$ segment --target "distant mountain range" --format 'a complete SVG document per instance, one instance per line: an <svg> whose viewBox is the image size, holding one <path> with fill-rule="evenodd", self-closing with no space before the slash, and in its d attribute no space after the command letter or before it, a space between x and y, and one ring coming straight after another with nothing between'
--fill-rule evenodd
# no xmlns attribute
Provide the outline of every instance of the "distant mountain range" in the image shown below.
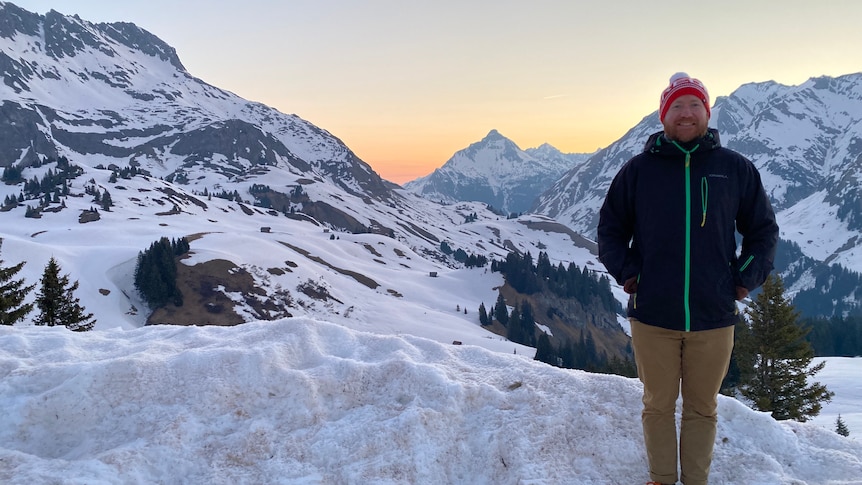
<svg viewBox="0 0 862 485"><path fill-rule="evenodd" d="M429 175L404 184L404 188L431 200L447 203L462 201L478 201L486 203L504 213L521 213L530 209L538 196L566 173L588 159L591 154L565 154L548 144L523 150L496 130L491 130L485 138L456 153L441 167Z"/></svg>

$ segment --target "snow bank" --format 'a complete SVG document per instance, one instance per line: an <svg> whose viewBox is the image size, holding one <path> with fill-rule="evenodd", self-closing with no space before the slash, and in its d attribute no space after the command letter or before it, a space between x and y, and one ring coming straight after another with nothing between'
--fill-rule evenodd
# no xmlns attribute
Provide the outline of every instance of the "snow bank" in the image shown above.
<svg viewBox="0 0 862 485"><path fill-rule="evenodd" d="M0 428L0 481L11 484L54 483L195 483L386 484L447 483L493 484L640 483L647 479L640 424L640 383L633 379L554 368L519 356L492 352L479 347L446 345L417 337L375 335L304 317L230 327L149 327L128 331L118 329L77 334L62 328L0 328L0 407L5 411ZM862 443L811 424L781 423L722 396L712 483L815 484L862 483Z"/></svg>

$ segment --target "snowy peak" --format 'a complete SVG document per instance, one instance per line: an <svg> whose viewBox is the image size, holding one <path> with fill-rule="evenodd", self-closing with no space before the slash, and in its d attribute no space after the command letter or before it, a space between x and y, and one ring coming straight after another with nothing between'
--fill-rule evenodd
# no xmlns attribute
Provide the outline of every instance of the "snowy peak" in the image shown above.
<svg viewBox="0 0 862 485"><path fill-rule="evenodd" d="M523 150L514 142L493 128L483 139L457 152L441 167L428 176L406 183L405 188L428 199L447 202L466 201L476 201L483 202L506 212L524 212L533 204L535 197L566 171L587 157L579 154L565 154L545 143L539 148Z"/></svg>
<svg viewBox="0 0 862 485"><path fill-rule="evenodd" d="M496 130L491 130L488 135L478 142L472 144L467 148L456 153L447 164L452 163L449 169L459 168L466 173L472 170L477 176L482 174L496 176L502 176L532 162L531 157L522 150L511 140L503 136Z"/></svg>
<svg viewBox="0 0 862 485"><path fill-rule="evenodd" d="M489 133L480 141L484 143L497 140L509 140L500 134L498 130L492 128Z"/></svg>
<svg viewBox="0 0 862 485"><path fill-rule="evenodd" d="M93 24L74 16L66 16L52 9L44 16L29 12L9 3L0 4L0 37L10 40L19 46L26 46L30 56L43 56L57 61L65 58L86 57L101 57L116 61L111 70L101 71L78 71L76 75L89 75L102 80L114 87L128 88L132 82L127 71L129 66L122 66L120 48L140 52L168 63L178 70L185 71L174 49L150 33L130 23ZM5 48L2 55L4 65L3 74L5 83L17 91L30 91L28 82L35 78L61 78L62 73L22 57L14 58Z"/></svg>
<svg viewBox="0 0 862 485"><path fill-rule="evenodd" d="M168 62L179 70L185 71L185 68L180 61L175 49L151 33L131 23L119 22L108 24L98 24L98 28L107 36L116 41L130 48L139 50L144 53Z"/></svg>

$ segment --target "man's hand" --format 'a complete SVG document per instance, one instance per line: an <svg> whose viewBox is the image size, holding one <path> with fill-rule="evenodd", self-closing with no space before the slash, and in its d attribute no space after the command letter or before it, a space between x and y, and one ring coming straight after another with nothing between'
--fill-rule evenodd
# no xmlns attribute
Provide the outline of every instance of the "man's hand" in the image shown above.
<svg viewBox="0 0 862 485"><path fill-rule="evenodd" d="M627 294L633 294L637 292L638 285L637 276L632 277L625 281L623 288Z"/></svg>
<svg viewBox="0 0 862 485"><path fill-rule="evenodd" d="M737 301L741 301L747 297L750 291L746 288L741 286L736 286L736 299Z"/></svg>

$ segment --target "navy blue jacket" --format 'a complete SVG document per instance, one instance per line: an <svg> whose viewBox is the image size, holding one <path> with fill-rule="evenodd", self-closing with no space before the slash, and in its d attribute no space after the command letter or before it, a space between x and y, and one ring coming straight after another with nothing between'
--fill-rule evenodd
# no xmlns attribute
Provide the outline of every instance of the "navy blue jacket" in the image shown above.
<svg viewBox="0 0 862 485"><path fill-rule="evenodd" d="M738 318L735 298L737 285L753 290L762 284L772 269L779 231L773 210L762 185L759 173L752 163L740 154L721 146L717 131L711 128L705 136L683 145L670 141L660 132L651 136L643 152L627 162L613 180L601 209L598 230L599 259L620 285L633 276L638 278L637 292L629 297L628 314L644 323L674 330L697 331L734 325ZM736 230L742 237L741 254L737 254Z"/></svg>

